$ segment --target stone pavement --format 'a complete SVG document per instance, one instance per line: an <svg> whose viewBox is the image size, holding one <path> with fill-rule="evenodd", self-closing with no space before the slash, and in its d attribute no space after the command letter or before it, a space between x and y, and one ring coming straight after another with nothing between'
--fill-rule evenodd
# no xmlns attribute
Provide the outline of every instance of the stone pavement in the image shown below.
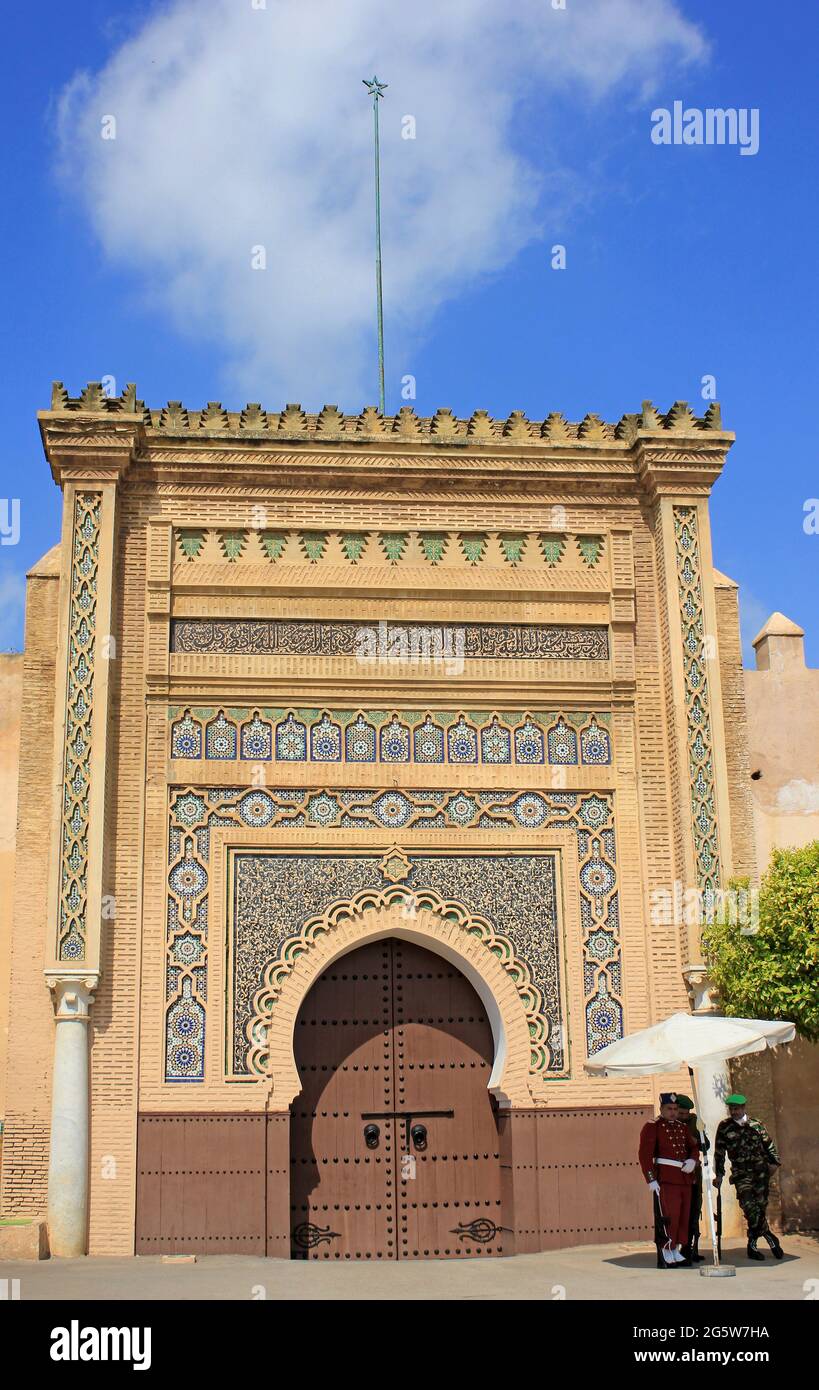
<svg viewBox="0 0 819 1390"><path fill-rule="evenodd" d="M570 1300L777 1301L819 1299L819 1241L805 1236L783 1237L786 1256L780 1263L767 1256L763 1265L748 1261L743 1246L731 1242L724 1255L738 1269L734 1278L707 1279L692 1270L657 1271L653 1246L642 1244L592 1246L498 1259L339 1264L331 1261L294 1262L232 1255L200 1257L195 1264L163 1264L160 1257L98 1258L0 1263L0 1280L19 1279L20 1300L238 1300L266 1298L273 1301L368 1300ZM12 1286L0 1284L0 1295L8 1297Z"/></svg>

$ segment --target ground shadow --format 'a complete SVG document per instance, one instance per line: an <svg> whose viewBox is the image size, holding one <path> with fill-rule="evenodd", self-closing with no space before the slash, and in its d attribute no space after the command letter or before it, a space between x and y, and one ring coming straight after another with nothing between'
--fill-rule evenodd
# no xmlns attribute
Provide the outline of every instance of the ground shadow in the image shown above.
<svg viewBox="0 0 819 1390"><path fill-rule="evenodd" d="M764 1262L753 1261L748 1258L743 1246L725 1250L721 1261L722 1265L731 1265L738 1269L764 1272L765 1266L783 1265L800 1260L804 1256L791 1254L786 1250L783 1260L774 1260L771 1255L766 1255ZM656 1252L652 1249L620 1256L605 1258L604 1263L626 1269L644 1270L656 1267ZM682 1271L687 1274L695 1271L703 1265L698 1265ZM706 1263L712 1263L710 1255L706 1255ZM658 1274L667 1272L657 1269Z"/></svg>

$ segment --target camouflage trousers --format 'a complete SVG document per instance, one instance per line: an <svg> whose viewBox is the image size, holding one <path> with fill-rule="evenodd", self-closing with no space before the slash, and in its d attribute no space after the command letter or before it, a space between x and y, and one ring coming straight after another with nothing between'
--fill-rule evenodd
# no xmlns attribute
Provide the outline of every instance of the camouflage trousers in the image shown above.
<svg viewBox="0 0 819 1390"><path fill-rule="evenodd" d="M766 1215L769 1196L770 1176L767 1169L734 1169L732 1179L739 1204L748 1225L748 1234L750 1238L761 1235L769 1229Z"/></svg>

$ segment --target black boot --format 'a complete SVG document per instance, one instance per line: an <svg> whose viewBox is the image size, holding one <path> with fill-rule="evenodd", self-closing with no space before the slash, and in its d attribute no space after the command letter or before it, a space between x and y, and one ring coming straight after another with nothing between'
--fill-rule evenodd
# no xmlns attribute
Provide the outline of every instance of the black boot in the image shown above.
<svg viewBox="0 0 819 1390"><path fill-rule="evenodd" d="M768 1229L762 1232L762 1237L765 1239L774 1255L775 1259L779 1260L784 1257L784 1251L777 1237Z"/></svg>
<svg viewBox="0 0 819 1390"><path fill-rule="evenodd" d="M757 1249L757 1241L758 1237L756 1233L749 1233L747 1247L747 1255L749 1259L757 1261L764 1261L764 1256L762 1252Z"/></svg>
<svg viewBox="0 0 819 1390"><path fill-rule="evenodd" d="M700 1255L698 1247L699 1236L698 1234L693 1237L687 1250L686 1255L693 1265L704 1261L705 1257Z"/></svg>

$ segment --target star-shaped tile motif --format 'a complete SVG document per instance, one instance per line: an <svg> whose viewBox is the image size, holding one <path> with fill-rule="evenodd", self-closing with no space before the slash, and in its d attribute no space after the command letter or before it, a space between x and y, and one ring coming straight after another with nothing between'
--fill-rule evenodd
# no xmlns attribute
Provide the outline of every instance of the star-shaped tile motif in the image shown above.
<svg viewBox="0 0 819 1390"><path fill-rule="evenodd" d="M392 883L396 883L406 878L411 868L410 862L403 850L398 846L393 846L385 855L380 864L381 873Z"/></svg>

